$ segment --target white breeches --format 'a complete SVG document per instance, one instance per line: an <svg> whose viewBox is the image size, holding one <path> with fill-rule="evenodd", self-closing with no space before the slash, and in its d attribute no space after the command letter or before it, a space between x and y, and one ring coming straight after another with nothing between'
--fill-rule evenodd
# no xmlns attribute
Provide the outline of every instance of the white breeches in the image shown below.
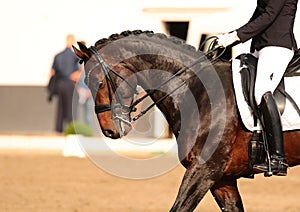
<svg viewBox="0 0 300 212"><path fill-rule="evenodd" d="M288 65L293 56L294 52L295 51L282 47L269 46L271 47L265 47L259 51L255 51L254 54L258 59L257 72L255 87L255 97L258 105L260 104L263 94L269 91L273 93L281 80Z"/></svg>

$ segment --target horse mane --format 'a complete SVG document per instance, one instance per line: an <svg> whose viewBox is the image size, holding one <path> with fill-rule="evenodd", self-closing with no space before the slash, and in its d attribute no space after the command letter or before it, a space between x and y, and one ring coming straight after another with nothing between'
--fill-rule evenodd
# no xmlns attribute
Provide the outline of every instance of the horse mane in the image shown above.
<svg viewBox="0 0 300 212"><path fill-rule="evenodd" d="M101 48L111 42L128 36L135 35L137 36L142 35L146 35L150 37L154 37L158 39L168 40L177 45L183 50L185 50L192 54L193 54L197 57L203 55L203 52L199 51L197 51L195 47L188 44L183 40L179 38L172 36L166 36L165 34L161 33L155 33L152 31L147 30L145 31L139 30L135 30L131 31L127 30L125 31L124 31L119 34L113 34L111 35L107 38L103 38L99 40L95 43L95 47L100 48Z"/></svg>
<svg viewBox="0 0 300 212"><path fill-rule="evenodd" d="M152 35L154 34L153 31L148 31L136 30L132 31L126 30L128 31L124 31L119 34L116 33L111 35L107 38L103 38L99 40L95 43L95 46L98 47L105 45L110 42L113 41L126 37L132 35L136 35L145 34Z"/></svg>

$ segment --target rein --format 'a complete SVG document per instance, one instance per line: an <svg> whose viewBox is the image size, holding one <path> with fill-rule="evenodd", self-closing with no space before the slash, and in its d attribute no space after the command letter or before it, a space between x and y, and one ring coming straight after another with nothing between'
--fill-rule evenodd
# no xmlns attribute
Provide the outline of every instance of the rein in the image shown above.
<svg viewBox="0 0 300 212"><path fill-rule="evenodd" d="M141 102L146 98L151 95L157 90L175 78L194 66L204 61L207 57L211 58L213 53L219 50L219 46L217 44L217 39L214 35L205 40L204 43L213 38L213 40L206 53L188 66L186 66L180 69L174 74L170 78L163 82L155 88L148 92L143 96L131 103L131 105L123 105L122 100L117 92L117 88L112 79L110 73L111 72L124 81L129 85L131 89L136 90L124 78L111 68L111 66L107 65L96 47L92 46L90 48L92 52L95 56L98 64L90 70L87 74L87 83L89 83L90 74L94 69L100 65L104 71L105 77L108 83L108 87L110 104L105 104L95 105L95 112L96 114L104 112L111 110L112 112L113 118L117 118L127 123L131 121L131 120L125 120L116 115L115 108L120 108L122 112L122 116L127 114L128 115L135 110L135 106ZM188 80L192 78L192 76L181 83L174 89L165 95L142 111L132 119L132 121L136 121L149 111L152 108L157 104L158 104L167 98L171 94L173 93L184 85L185 85ZM213 63L224 53L226 49L224 49L221 53L214 58L209 61ZM116 97L117 104L112 105L112 92L114 92ZM199 70L194 73L198 73L200 70ZM110 86L113 90L111 92Z"/></svg>

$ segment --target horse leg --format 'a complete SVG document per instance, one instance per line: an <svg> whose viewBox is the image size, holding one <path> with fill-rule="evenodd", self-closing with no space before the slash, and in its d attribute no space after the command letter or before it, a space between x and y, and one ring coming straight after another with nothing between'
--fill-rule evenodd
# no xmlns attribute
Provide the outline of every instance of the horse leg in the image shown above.
<svg viewBox="0 0 300 212"><path fill-rule="evenodd" d="M195 163L187 168L181 184L179 190L177 197L173 206L170 211L192 211L196 208L198 204L207 192L215 183L215 182L221 178L222 174L221 168L219 169L210 167L206 164L201 164Z"/></svg>
<svg viewBox="0 0 300 212"><path fill-rule="evenodd" d="M243 211L244 211L243 206L242 200L238 190L237 184L237 180L235 178L227 179L222 178L221 180L217 182L212 186L211 191L215 199L222 211L238 212Z"/></svg>

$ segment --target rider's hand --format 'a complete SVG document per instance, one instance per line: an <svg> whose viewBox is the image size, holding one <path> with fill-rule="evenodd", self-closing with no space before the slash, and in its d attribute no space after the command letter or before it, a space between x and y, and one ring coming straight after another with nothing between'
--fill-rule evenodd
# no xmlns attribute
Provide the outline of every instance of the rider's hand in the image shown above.
<svg viewBox="0 0 300 212"><path fill-rule="evenodd" d="M240 40L238 36L236 31L233 31L233 32L217 35L218 41L218 45L225 48L226 47L234 43L235 42Z"/></svg>

